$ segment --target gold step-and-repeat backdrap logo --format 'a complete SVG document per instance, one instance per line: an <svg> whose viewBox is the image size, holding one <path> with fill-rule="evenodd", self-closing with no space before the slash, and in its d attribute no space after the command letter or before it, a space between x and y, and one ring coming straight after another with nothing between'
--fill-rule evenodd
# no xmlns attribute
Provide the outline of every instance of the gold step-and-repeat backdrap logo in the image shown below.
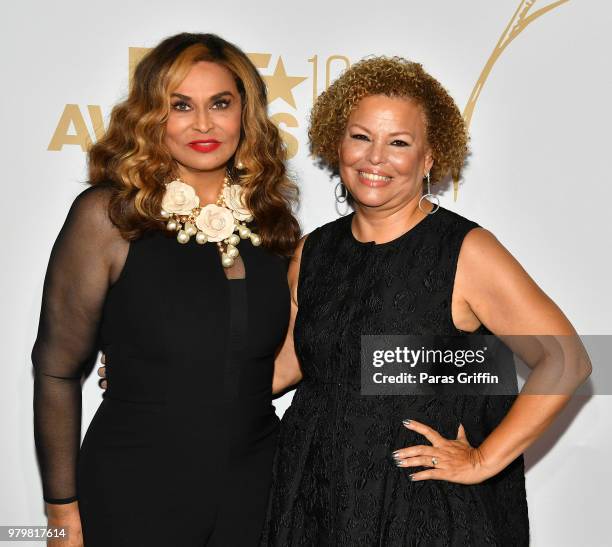
<svg viewBox="0 0 612 547"><path fill-rule="evenodd" d="M290 131L300 127L300 120L296 115L298 109L293 90L310 79L312 91L311 99L313 102L319 92L320 78L324 74L324 89L328 88L334 75L349 67L351 63L346 55L333 55L320 59L317 54L305 59L304 71L307 75L291 75L287 73L282 56L275 56L269 53L248 53L249 57L262 74L268 89L268 104L280 101L288 111L280 111L269 116L279 128L287 148L289 158L293 157L299 152L300 144L298 138ZM84 153L94 140L99 139L105 131L103 114L100 105L87 105L83 107L77 104L66 104L47 148L50 151L61 151L64 146L80 146ZM531 23L539 17L570 0L558 0L542 7L535 11L531 11L538 0L521 0L486 62L473 88L463 112L464 118L469 129L479 96L487 79L499 57L509 44ZM129 69L130 79L136 65L149 50L149 48L129 47ZM86 122L87 116L95 134L91 135ZM458 181L454 181L454 197L457 197ZM302 110L308 105L300 105ZM276 61L271 63L273 56Z"/></svg>

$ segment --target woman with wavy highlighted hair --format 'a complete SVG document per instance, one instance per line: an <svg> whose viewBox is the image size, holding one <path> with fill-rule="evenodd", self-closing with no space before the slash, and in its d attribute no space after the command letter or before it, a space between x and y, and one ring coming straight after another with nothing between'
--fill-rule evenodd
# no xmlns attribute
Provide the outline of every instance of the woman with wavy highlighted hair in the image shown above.
<svg viewBox="0 0 612 547"><path fill-rule="evenodd" d="M76 198L52 251L45 281L38 336L33 351L35 436L50 526L67 528L69 546L147 546L256 545L263 522L279 423L271 403L274 358L286 335L290 310L286 262L299 238L299 226L291 211L297 189L285 174L285 153L278 130L267 117L266 87L254 66L240 49L213 34L183 34L165 39L138 63L127 99L113 109L107 132L89 151L90 186ZM109 386L80 447L81 383L99 350L105 353Z"/></svg>

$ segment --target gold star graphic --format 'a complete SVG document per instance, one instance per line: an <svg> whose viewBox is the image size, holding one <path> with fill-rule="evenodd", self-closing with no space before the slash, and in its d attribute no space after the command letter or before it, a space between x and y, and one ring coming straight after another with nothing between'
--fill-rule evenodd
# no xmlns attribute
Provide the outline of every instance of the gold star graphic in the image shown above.
<svg viewBox="0 0 612 547"><path fill-rule="evenodd" d="M293 96L292 89L308 78L306 77L287 76L281 55L279 58L272 76L263 76L268 89L268 103L272 103L275 99L280 98L282 99L294 108L296 108L296 104Z"/></svg>

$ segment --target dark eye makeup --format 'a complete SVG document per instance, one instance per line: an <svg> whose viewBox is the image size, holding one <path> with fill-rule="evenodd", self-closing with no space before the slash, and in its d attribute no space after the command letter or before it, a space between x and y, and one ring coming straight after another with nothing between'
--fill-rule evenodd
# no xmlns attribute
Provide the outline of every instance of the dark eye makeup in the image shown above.
<svg viewBox="0 0 612 547"><path fill-rule="evenodd" d="M213 104L212 107L216 109L225 109L230 106L231 101L228 99L218 99L220 100L216 100Z"/></svg>
<svg viewBox="0 0 612 547"><path fill-rule="evenodd" d="M400 139L394 139L390 144L394 146L403 147L410 146L410 143ZM357 140L370 140L368 136L364 134L355 133L350 135L351 138Z"/></svg>
<svg viewBox="0 0 612 547"><path fill-rule="evenodd" d="M218 99L213 102L211 108L218 110L223 110L229 107L232 102L228 99ZM180 111L187 111L191 109L190 105L185 101L179 100L171 103L173 109Z"/></svg>
<svg viewBox="0 0 612 547"><path fill-rule="evenodd" d="M186 102L181 100L170 103L175 110L182 111L186 111L191 106Z"/></svg>

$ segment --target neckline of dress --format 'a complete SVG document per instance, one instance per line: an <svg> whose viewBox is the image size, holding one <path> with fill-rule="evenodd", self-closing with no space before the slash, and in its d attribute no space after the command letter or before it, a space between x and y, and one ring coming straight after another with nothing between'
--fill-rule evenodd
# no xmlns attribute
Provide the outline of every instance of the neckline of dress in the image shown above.
<svg viewBox="0 0 612 547"><path fill-rule="evenodd" d="M422 229L422 227L428 223L429 219L439 213L442 207L439 207L439 210L432 214L428 214L416 224L399 236L387 242L377 244L375 241L364 242L357 240L352 231L352 220L355 214L354 211L346 217L348 234L349 239L358 247L370 249L383 249L393 245L399 243L404 239L414 234L417 229Z"/></svg>

